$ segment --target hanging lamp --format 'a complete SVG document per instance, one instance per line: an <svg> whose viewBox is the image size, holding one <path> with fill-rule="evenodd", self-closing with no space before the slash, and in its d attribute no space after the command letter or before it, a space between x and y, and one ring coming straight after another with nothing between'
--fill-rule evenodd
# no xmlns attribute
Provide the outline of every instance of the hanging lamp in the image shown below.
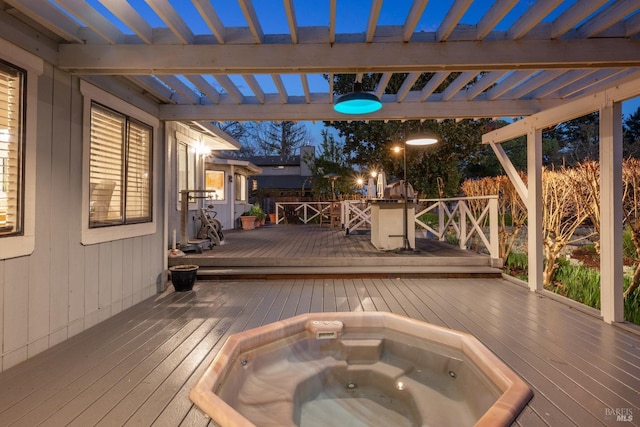
<svg viewBox="0 0 640 427"><path fill-rule="evenodd" d="M406 140L405 143L408 145L422 146L423 145L429 145L437 143L438 141L437 137L433 134L429 133L420 133L409 136Z"/></svg>
<svg viewBox="0 0 640 427"><path fill-rule="evenodd" d="M378 97L371 93L362 91L362 83L355 81L352 92L341 96L338 98L334 106L334 110L339 113L346 114L368 114L380 110L382 107L382 103Z"/></svg>

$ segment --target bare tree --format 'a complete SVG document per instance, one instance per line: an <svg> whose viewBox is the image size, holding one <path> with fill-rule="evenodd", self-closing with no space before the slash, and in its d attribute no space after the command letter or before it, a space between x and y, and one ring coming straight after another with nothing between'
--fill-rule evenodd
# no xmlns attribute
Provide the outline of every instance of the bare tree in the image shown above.
<svg viewBox="0 0 640 427"><path fill-rule="evenodd" d="M260 122L251 124L248 128L248 133L251 139L255 141L259 151L265 155L274 155L289 156L294 154L296 150L307 143L310 137L305 125L289 121L281 121L279 122Z"/></svg>
<svg viewBox="0 0 640 427"><path fill-rule="evenodd" d="M558 171L543 169L542 184L543 210L542 214L543 228L543 245L545 260L546 261L543 272L543 283L546 287L551 284L556 270L558 266L556 262L563 248L569 245L588 238L593 235L586 235L574 238L575 231L589 218L590 210L583 205L581 199L577 194L575 183L579 178L573 169L563 168Z"/></svg>
<svg viewBox="0 0 640 427"><path fill-rule="evenodd" d="M571 169L572 173L567 176L579 202L586 210L590 221L594 229L594 233L600 236L600 171L599 162L587 160L577 165ZM600 251L599 239L594 242L598 255Z"/></svg>
<svg viewBox="0 0 640 427"><path fill-rule="evenodd" d="M623 168L622 172L623 180L623 207L625 218L625 222L631 231L631 238L636 251L636 259L631 283L624 293L625 299L640 287L640 256L640 160L635 158L629 158L623 162Z"/></svg>

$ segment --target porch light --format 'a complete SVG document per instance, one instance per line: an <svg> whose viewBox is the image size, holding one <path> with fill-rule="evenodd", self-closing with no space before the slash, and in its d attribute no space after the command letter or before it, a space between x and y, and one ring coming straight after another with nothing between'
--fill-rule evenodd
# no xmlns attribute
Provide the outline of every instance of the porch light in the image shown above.
<svg viewBox="0 0 640 427"><path fill-rule="evenodd" d="M354 82L353 92L340 96L337 100L334 106L334 110L339 113L346 114L368 114L380 110L382 107L382 103L376 95L371 93L362 91L362 82Z"/></svg>

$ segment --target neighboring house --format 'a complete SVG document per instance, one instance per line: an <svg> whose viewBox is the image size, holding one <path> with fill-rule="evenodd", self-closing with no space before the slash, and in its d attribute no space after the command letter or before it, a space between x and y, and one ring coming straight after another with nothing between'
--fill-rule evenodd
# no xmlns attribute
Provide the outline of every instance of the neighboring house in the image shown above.
<svg viewBox="0 0 640 427"><path fill-rule="evenodd" d="M282 156L252 156L245 159L263 170L252 178L255 182L254 188L262 193L268 193L270 197L283 197L307 195L313 187L311 179L312 173L307 162L312 161L315 155L315 146L304 146L300 148L300 155Z"/></svg>
<svg viewBox="0 0 640 427"><path fill-rule="evenodd" d="M255 156L245 159L263 169L261 173L252 177L250 185L255 203L260 204L264 211L268 213L275 213L275 201L310 196L313 187L312 174L309 164L315 158L315 146L302 146L299 155L283 156Z"/></svg>

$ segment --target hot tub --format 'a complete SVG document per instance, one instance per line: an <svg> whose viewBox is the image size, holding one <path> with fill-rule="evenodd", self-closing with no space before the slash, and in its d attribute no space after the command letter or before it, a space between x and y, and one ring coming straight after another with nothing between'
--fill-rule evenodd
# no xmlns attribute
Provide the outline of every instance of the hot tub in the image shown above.
<svg viewBox="0 0 640 427"><path fill-rule="evenodd" d="M261 426L322 426L333 425L366 426L509 426L532 396L530 388L499 359L471 335L388 313L376 312L305 314L230 336L204 374L191 391L190 399L222 427Z"/></svg>

